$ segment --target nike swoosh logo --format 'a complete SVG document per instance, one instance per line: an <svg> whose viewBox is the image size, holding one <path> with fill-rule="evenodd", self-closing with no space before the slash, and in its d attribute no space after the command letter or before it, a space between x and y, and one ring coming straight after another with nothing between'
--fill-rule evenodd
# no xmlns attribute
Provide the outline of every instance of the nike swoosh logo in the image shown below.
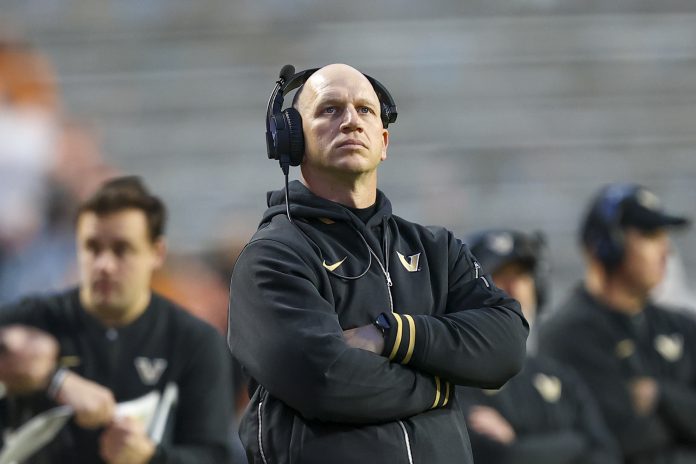
<svg viewBox="0 0 696 464"><path fill-rule="evenodd" d="M347 258L348 257L344 257L344 258L337 262L333 264L328 265L324 259L323 263L322 263L325 268L330 271L333 271L339 267Z"/></svg>

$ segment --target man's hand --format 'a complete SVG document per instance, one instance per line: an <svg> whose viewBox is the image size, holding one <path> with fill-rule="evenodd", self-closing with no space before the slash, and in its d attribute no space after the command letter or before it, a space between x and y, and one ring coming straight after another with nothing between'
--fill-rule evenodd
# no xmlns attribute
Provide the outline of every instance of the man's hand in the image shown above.
<svg viewBox="0 0 696 464"><path fill-rule="evenodd" d="M56 367L56 361L59 351L59 346L54 337L38 329L26 326L14 325L0 328L0 379L11 394L23 394L45 389Z"/></svg>
<svg viewBox="0 0 696 464"><path fill-rule="evenodd" d="M515 431L508 421L495 409L485 406L475 406L470 409L468 418L469 424L472 430L493 440L501 443L507 445L511 444L516 438Z"/></svg>
<svg viewBox="0 0 696 464"><path fill-rule="evenodd" d="M147 435L143 426L140 421L129 417L124 417L115 419L102 434L100 438L100 456L109 464L145 464L149 462L156 450L156 446Z"/></svg>
<svg viewBox="0 0 696 464"><path fill-rule="evenodd" d="M652 377L638 377L631 380L628 385L634 409L637 414L641 416L647 415L653 412L656 408L659 394L659 388L657 383Z"/></svg>
<svg viewBox="0 0 696 464"><path fill-rule="evenodd" d="M347 344L352 347L370 351L380 356L384 348L384 337L380 330L372 324L369 325L363 326L343 331L344 338Z"/></svg>
<svg viewBox="0 0 696 464"><path fill-rule="evenodd" d="M72 406L75 412L75 419L77 424L81 427L90 429L94 429L109 424L112 420L114 416L115 402L113 394L109 389L82 377L75 373L68 371L56 396L56 401L61 404Z"/></svg>

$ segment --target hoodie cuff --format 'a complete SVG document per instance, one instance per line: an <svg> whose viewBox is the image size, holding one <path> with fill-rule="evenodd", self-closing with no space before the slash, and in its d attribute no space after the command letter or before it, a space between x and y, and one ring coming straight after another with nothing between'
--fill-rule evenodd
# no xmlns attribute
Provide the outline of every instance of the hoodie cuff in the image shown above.
<svg viewBox="0 0 696 464"><path fill-rule="evenodd" d="M389 358L390 361L402 364L407 364L411 361L415 347L416 333L416 325L412 316L407 314L389 313L383 313L390 325L389 329L384 331L385 341L384 348L382 355Z"/></svg>
<svg viewBox="0 0 696 464"><path fill-rule="evenodd" d="M452 392L454 385L438 376L434 376L435 388L435 392L434 401L430 409L441 408L446 406L449 402Z"/></svg>

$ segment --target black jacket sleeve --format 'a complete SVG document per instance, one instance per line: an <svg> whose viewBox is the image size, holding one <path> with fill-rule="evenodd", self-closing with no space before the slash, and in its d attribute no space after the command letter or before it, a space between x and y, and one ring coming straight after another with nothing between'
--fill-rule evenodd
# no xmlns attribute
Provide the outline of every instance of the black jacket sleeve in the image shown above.
<svg viewBox="0 0 696 464"><path fill-rule="evenodd" d="M563 376L563 391L564 401L572 403L575 418L572 428L550 431L543 433L530 433L520 436L511 446L509 463L522 464L544 463L549 464L620 464L622 460L617 445L605 424L594 399L585 385L579 378L569 371L564 371Z"/></svg>
<svg viewBox="0 0 696 464"><path fill-rule="evenodd" d="M448 234L448 281L446 313L441 315L388 314L392 327L388 335L384 352L390 359L442 378L459 385L475 386L485 388L498 388L519 371L523 364L529 327L521 312L519 303L494 286L489 276L480 276L478 265L466 246Z"/></svg>
<svg viewBox="0 0 696 464"><path fill-rule="evenodd" d="M602 450L590 450L591 444L587 436L572 430L559 431L532 435L523 437L514 442L507 453L509 457L504 464L536 464L540 463L549 464L621 464L622 460L618 454L613 453L606 453L606 449Z"/></svg>
<svg viewBox="0 0 696 464"><path fill-rule="evenodd" d="M155 464L179 464L222 463L227 464L232 462L231 437L233 410L232 386L229 353L222 338L212 327L204 332L197 332L198 336L189 340L191 355L179 386L179 396L176 413L172 443L164 443L158 446L156 453L150 463Z"/></svg>
<svg viewBox="0 0 696 464"><path fill-rule="evenodd" d="M669 320L674 331L682 336L682 356L674 361L674 367L680 370L683 374L679 381L665 378L658 378L659 398L657 413L672 429L678 442L690 446L696 445L696 371L693 367L693 363L696 362L696 324L691 317L675 312L670 312L659 308L655 314L662 314L662 318Z"/></svg>
<svg viewBox="0 0 696 464"><path fill-rule="evenodd" d="M602 329L577 323L572 328L573 337L569 337L570 328L566 325L559 324L557 320L552 320L541 326L539 341L539 352L572 366L581 377L596 399L607 425L617 439L624 455L629 456L667 447L671 442L670 430L656 413L641 417L634 412L626 383L624 372L620 362L614 355L615 347L603 342L612 338L597 336L595 332Z"/></svg>
<svg viewBox="0 0 696 464"><path fill-rule="evenodd" d="M672 427L681 442L696 446L696 387L677 383L673 381L665 380L659 380L658 383L660 394L657 413Z"/></svg>
<svg viewBox="0 0 696 464"><path fill-rule="evenodd" d="M516 439L507 445L481 435L472 430L470 434L474 455L480 462L506 464L618 464L622 462L618 448L602 419L594 399L586 387L574 372L557 366L550 366L547 359L529 365L543 365L561 379L562 393L557 403L548 403L548 410L526 397L532 387L529 383L534 378L527 372L523 372L493 397L483 395L476 389L459 389L458 400L463 400L467 410L473 405L478 404L495 408L506 418L512 413L515 419L508 418L516 433Z"/></svg>
<svg viewBox="0 0 696 464"><path fill-rule="evenodd" d="M250 242L238 258L232 278L229 314L228 343L233 354L246 368L251 376L274 396L296 410L306 418L345 423L372 423L406 418L444 404L434 376L391 362L384 357L367 351L349 347L345 342L333 303L319 293L320 277L296 250L276 241L263 239Z"/></svg>
<svg viewBox="0 0 696 464"><path fill-rule="evenodd" d="M32 326L40 329L48 331L51 324L55 322L52 317L52 312L50 309L51 302L50 298L28 297L17 302L0 307L0 326L15 324L20 324Z"/></svg>
<svg viewBox="0 0 696 464"><path fill-rule="evenodd" d="M548 433L539 433L522 437L517 440L511 445L508 453L509 459L504 462L507 464L535 464L539 463L550 464L590 464L580 458L588 444L584 436L570 430L562 430Z"/></svg>
<svg viewBox="0 0 696 464"><path fill-rule="evenodd" d="M517 435L515 441L509 444L505 444L470 429L469 435L475 462L503 464L579 464L583 461L578 461L587 445L587 441L579 434L569 430L559 430L551 432Z"/></svg>
<svg viewBox="0 0 696 464"><path fill-rule="evenodd" d="M618 445L615 441L605 422L594 396L581 378L573 370L566 370L563 374L563 381L566 391L565 395L567 400L573 402L575 417L573 432L583 437L585 444L582 454L582 458L577 462L585 464L620 464L622 460Z"/></svg>

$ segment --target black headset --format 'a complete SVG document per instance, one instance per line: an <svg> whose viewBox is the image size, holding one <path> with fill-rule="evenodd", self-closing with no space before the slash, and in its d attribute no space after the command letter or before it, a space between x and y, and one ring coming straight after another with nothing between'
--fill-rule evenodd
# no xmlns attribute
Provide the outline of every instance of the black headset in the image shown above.
<svg viewBox="0 0 696 464"><path fill-rule="evenodd" d="M583 233L583 241L598 260L609 270L614 269L623 261L625 254L625 243L624 232L621 224L624 214L623 207L627 199L635 195L639 188L637 184L614 184L603 189L593 204L586 221Z"/></svg>
<svg viewBox="0 0 696 464"><path fill-rule="evenodd" d="M298 111L292 107L282 110L284 96L289 92L303 85L311 75L320 68L309 69L296 73L293 65L285 65L281 70L275 87L268 101L266 124L266 141L268 158L278 160L283 171L287 177L289 166L297 166L301 164L304 153L304 137L301 117ZM367 75L363 74L369 81L373 87L380 102L381 118L384 129L397 120L397 107L389 91L377 80Z"/></svg>

